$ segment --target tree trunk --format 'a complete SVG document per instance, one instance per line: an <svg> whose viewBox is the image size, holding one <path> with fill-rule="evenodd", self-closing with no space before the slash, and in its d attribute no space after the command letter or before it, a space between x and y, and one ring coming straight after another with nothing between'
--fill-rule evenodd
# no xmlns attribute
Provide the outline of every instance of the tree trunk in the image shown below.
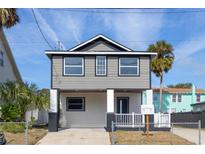
<svg viewBox="0 0 205 154"><path fill-rule="evenodd" d="M160 77L160 99L159 112L162 113L162 96L163 82L163 73Z"/></svg>

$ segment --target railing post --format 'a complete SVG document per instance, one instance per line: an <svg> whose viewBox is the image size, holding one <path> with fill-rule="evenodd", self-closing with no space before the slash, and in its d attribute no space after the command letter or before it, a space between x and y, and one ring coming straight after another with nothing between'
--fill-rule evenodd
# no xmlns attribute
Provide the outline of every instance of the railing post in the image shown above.
<svg viewBox="0 0 205 154"><path fill-rule="evenodd" d="M29 125L28 120L26 120L25 125L26 123L25 132L25 144L28 145L28 123Z"/></svg>
<svg viewBox="0 0 205 154"><path fill-rule="evenodd" d="M112 121L111 129L112 133L112 138L111 142L113 142L110 144L114 145L115 143L114 128L114 122Z"/></svg>
<svg viewBox="0 0 205 154"><path fill-rule="evenodd" d="M198 129L199 135L198 133L199 137L199 145L201 145L201 120L199 120L198 123Z"/></svg>
<svg viewBox="0 0 205 154"><path fill-rule="evenodd" d="M134 112L132 112L132 128L134 128Z"/></svg>

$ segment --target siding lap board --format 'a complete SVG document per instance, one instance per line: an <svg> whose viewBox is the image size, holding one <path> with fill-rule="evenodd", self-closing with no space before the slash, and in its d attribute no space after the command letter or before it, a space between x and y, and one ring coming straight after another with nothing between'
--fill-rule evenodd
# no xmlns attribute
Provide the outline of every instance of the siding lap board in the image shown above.
<svg viewBox="0 0 205 154"><path fill-rule="evenodd" d="M53 73L52 78L52 82L53 88L66 89L64 90L82 89L80 90L86 89L84 90L91 89L99 89L116 88L116 89L120 88L125 89L125 88L130 89L149 89L150 87L150 68L149 66L150 60L148 56L140 56L140 76L136 77L119 77L118 74L118 57L116 56L109 56L107 57L108 61L108 73L106 77L96 77L95 74L95 56L85 56L85 76L79 77L77 77L63 76L63 56L53 56L53 64L52 71Z"/></svg>

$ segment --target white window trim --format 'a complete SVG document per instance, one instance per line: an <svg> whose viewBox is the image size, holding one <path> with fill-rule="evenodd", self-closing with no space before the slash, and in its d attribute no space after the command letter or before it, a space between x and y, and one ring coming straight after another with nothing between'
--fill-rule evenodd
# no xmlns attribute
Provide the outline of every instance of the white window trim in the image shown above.
<svg viewBox="0 0 205 154"><path fill-rule="evenodd" d="M78 58L82 58L82 65L67 65L65 64L65 60L66 58L72 58L72 57L64 57L64 75L67 75L67 76L83 76L84 75L84 57L78 57ZM81 67L82 68L82 73L81 74L66 74L65 69L66 67ZM73 57L74 58L74 57Z"/></svg>
<svg viewBox="0 0 205 154"><path fill-rule="evenodd" d="M96 56L96 62L95 71L97 76L103 76L107 75L107 57L105 56ZM105 57L105 65L98 65L97 62L97 58L99 57ZM103 66L105 70L105 73L103 74L98 74L97 71L98 73L97 68L99 66Z"/></svg>
<svg viewBox="0 0 205 154"><path fill-rule="evenodd" d="M118 67L119 65L118 70L119 68L118 72L119 70L119 76L139 76L139 58L135 57L131 57L134 58L138 59L137 60L137 66L121 66L121 58L129 58L127 57L121 57L120 56L119 61ZM121 74L121 67L127 67L125 68L129 67L133 67L137 68L137 74Z"/></svg>

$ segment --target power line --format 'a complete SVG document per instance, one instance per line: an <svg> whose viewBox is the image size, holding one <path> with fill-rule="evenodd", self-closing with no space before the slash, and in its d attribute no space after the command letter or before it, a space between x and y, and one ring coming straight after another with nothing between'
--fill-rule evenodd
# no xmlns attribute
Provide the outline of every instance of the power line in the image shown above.
<svg viewBox="0 0 205 154"><path fill-rule="evenodd" d="M84 9L62 9L62 8L60 9L50 8L45 10L61 11L67 12L82 13L82 12L87 13L103 13L120 14L163 14L167 13L168 14L181 14L198 13L205 13L205 10L190 10L174 11L142 11L144 10L140 11L107 11L100 9L94 9L96 10L88 9L90 10ZM116 10L115 8L114 10Z"/></svg>
<svg viewBox="0 0 205 154"><path fill-rule="evenodd" d="M43 38L47 44L52 50L53 48L51 44L50 44L44 35L39 24L35 14L34 9L32 9L32 13L34 17L35 21L36 24Z"/></svg>
<svg viewBox="0 0 205 154"><path fill-rule="evenodd" d="M155 42L159 40L164 40L172 42L204 42L205 40L176 40L162 39L158 39L156 40L143 40L129 41L118 40L117 42L128 43L146 43ZM43 44L46 42L8 42L11 44ZM60 42L67 43L75 43L79 41L62 41ZM81 42L77 44L79 44L83 43L83 41Z"/></svg>

